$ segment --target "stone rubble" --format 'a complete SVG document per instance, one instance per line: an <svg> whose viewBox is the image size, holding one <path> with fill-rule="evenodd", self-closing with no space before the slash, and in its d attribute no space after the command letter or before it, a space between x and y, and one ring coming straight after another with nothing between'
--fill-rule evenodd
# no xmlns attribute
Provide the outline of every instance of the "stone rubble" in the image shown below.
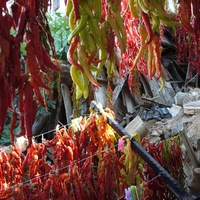
<svg viewBox="0 0 200 200"><path fill-rule="evenodd" d="M149 131L147 135L151 142L158 142L165 139L172 137L178 134L185 134L184 137L188 141L189 147L183 142L181 146L183 156L184 160L184 171L186 175L186 186L191 193L200 192L200 88L191 89L187 93L181 92L177 93L175 97L175 102L169 110L169 111L172 116L170 119L163 119L159 121L153 120L145 121L145 125L146 125ZM194 163L192 159L195 159L195 165Z"/></svg>

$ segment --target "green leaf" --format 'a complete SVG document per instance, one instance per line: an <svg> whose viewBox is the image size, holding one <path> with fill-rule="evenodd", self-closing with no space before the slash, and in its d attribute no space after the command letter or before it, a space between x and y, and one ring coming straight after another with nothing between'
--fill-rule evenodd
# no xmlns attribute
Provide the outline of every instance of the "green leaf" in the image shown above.
<svg viewBox="0 0 200 200"><path fill-rule="evenodd" d="M52 35L54 39L54 43L56 50L57 57L58 59L62 59L63 57L63 53L67 52L65 51L66 49L68 36L70 33L70 29L68 23L65 16L61 13L57 12L53 13L54 14L49 13L46 15L48 20L51 32Z"/></svg>

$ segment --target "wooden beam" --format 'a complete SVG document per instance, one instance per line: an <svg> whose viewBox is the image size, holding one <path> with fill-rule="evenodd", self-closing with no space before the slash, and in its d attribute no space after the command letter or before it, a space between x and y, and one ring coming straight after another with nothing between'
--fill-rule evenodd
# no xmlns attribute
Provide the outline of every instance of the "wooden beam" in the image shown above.
<svg viewBox="0 0 200 200"><path fill-rule="evenodd" d="M62 83L61 86L61 90L63 98L64 105L65 109L67 124L70 124L71 123L72 107L70 93L69 88L66 84Z"/></svg>

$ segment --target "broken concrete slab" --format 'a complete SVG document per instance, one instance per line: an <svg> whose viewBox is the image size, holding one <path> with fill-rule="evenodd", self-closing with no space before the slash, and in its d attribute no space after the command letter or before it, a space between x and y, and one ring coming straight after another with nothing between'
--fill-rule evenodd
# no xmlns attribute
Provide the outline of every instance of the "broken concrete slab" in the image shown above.
<svg viewBox="0 0 200 200"><path fill-rule="evenodd" d="M144 137L148 134L148 130L149 131L147 127L143 121L139 116L136 116L125 128L126 131L131 135L135 133L138 133L142 139Z"/></svg>
<svg viewBox="0 0 200 200"><path fill-rule="evenodd" d="M200 100L196 101L195 101L187 103L183 105L184 113L187 114L193 115L196 114L200 113Z"/></svg>

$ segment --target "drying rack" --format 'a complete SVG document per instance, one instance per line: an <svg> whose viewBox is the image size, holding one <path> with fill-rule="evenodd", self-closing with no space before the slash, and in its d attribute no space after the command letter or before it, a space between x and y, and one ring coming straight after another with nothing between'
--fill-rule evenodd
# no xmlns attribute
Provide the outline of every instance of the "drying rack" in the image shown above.
<svg viewBox="0 0 200 200"><path fill-rule="evenodd" d="M153 169L156 174L160 176L166 184L166 186L171 193L179 200L196 200L200 199L200 193L198 193L192 196L189 195L182 187L166 170L149 154L136 140L132 139L131 140L131 147L147 164ZM130 136L114 119L110 117L108 113L105 112L101 104L96 102L97 101L91 101L90 106L97 112L99 112L107 117L107 122L121 137L126 136L130 137Z"/></svg>

